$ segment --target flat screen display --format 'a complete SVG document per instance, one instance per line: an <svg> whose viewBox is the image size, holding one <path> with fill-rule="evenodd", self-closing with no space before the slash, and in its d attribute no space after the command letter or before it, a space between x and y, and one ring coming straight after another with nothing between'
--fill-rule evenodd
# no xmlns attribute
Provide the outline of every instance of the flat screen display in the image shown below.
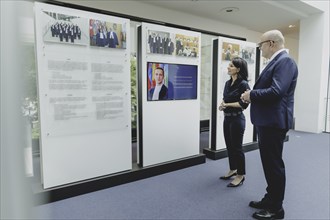
<svg viewBox="0 0 330 220"><path fill-rule="evenodd" d="M147 100L150 101L173 100L184 100L197 99L197 81L198 67L197 65L175 64L166 63L148 62L147 65Z"/></svg>

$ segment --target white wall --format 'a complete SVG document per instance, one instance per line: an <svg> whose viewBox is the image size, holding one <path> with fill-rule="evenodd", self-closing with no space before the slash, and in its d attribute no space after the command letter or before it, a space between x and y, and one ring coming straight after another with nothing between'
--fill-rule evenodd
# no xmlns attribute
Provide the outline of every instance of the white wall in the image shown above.
<svg viewBox="0 0 330 220"><path fill-rule="evenodd" d="M297 39L291 38L284 36L285 38L285 48L289 49L289 53L292 58L298 63L299 61L299 40Z"/></svg>
<svg viewBox="0 0 330 220"><path fill-rule="evenodd" d="M318 6L320 9L327 10L322 14L316 14L300 21L300 38L299 46L300 50L299 63L299 74L295 98L296 98L295 106L296 126L296 130L298 130L318 133L325 130L326 100L329 69L329 4L329 1L319 2Z"/></svg>

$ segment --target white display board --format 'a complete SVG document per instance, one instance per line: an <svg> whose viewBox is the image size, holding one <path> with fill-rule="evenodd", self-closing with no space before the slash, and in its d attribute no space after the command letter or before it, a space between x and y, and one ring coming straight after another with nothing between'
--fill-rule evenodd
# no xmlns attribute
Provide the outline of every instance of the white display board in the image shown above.
<svg viewBox="0 0 330 220"><path fill-rule="evenodd" d="M248 74L249 72L248 80L250 88L252 89L255 82L256 60L256 44L254 43L228 38L219 37L218 42L218 72L217 95L217 106L220 106L223 98L223 91L226 81L230 79L227 68L229 64L231 59L238 56L246 60L248 64ZM225 149L226 147L223 132L223 124L224 116L223 112L217 111L217 115L216 142L216 150ZM253 142L253 126L250 119L250 106L244 110L244 114L246 119L246 126L243 140L243 144L245 144Z"/></svg>
<svg viewBox="0 0 330 220"><path fill-rule="evenodd" d="M143 105L138 115L142 118L142 124L138 124L139 130L142 134L142 140L139 141L139 161L142 166L147 166L175 160L199 154L200 101L200 57L201 33L146 23L142 23L141 30L141 72L139 72L142 81L140 90L142 94L139 105ZM168 97L164 100L155 100L148 95L154 86L155 68L160 65L164 70L164 84L168 89Z"/></svg>
<svg viewBox="0 0 330 220"><path fill-rule="evenodd" d="M131 169L132 165L131 154L130 67L130 58L129 20L111 16L99 14L36 2L35 7L35 21L39 103L41 130L41 157L42 179L44 189Z"/></svg>

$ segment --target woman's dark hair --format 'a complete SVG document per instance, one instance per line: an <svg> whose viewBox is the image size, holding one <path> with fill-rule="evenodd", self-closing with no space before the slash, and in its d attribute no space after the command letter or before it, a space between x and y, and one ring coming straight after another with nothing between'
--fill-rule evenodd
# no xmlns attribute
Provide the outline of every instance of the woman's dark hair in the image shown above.
<svg viewBox="0 0 330 220"><path fill-rule="evenodd" d="M235 67L240 69L240 71L238 73L238 78L240 78L244 80L248 81L248 72L247 63L244 59L239 57L236 57L232 59L232 63Z"/></svg>

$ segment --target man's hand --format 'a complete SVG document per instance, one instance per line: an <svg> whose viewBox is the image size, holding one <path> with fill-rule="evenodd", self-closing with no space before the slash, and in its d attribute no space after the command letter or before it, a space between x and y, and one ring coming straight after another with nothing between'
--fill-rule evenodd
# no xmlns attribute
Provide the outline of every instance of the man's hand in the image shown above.
<svg viewBox="0 0 330 220"><path fill-rule="evenodd" d="M246 90L242 95L241 93L241 100L245 103L250 103L251 102L250 97L250 90Z"/></svg>

